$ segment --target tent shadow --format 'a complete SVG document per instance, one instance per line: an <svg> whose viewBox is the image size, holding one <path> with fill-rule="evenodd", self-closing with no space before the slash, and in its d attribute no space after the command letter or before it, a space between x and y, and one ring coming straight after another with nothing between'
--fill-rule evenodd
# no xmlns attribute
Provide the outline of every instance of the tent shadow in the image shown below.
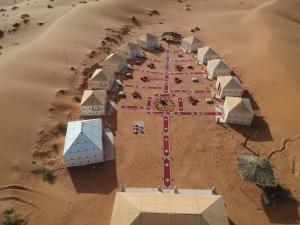
<svg viewBox="0 0 300 225"><path fill-rule="evenodd" d="M116 170L116 163L114 159L113 161L109 161L100 163L77 167L72 167L68 168L68 171L72 180L74 186L77 193L91 193L108 194L118 187L117 181Z"/></svg>
<svg viewBox="0 0 300 225"><path fill-rule="evenodd" d="M248 98L250 100L252 108L254 109L252 110L259 110L259 107L257 103L252 96L248 90L244 90L243 94L243 98Z"/></svg>
<svg viewBox="0 0 300 225"><path fill-rule="evenodd" d="M298 211L299 206L299 202L294 198L288 190L285 190L281 195L280 193L279 199L275 204L268 206L263 203L263 199L261 199L264 210L268 218L271 223L282 224L298 224L300 223L300 219Z"/></svg>
<svg viewBox="0 0 300 225"><path fill-rule="evenodd" d="M247 126L232 124L228 124L230 128L243 135L244 137L248 136L248 139L251 141L262 142L268 141L272 141L273 139L269 126L262 116L255 116L251 125L252 126Z"/></svg>

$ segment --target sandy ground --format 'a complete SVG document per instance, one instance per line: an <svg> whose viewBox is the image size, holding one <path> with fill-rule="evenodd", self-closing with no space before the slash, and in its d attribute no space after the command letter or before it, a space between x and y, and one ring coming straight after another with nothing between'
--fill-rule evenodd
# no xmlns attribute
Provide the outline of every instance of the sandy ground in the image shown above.
<svg viewBox="0 0 300 225"><path fill-rule="evenodd" d="M78 118L78 105L72 97L82 94L78 87L82 82L81 71L104 58L117 44L111 44L109 49L102 47L101 40L116 33L105 28L119 30L125 24L132 26L130 34L117 42L132 40L147 31L159 35L164 31L174 30L190 36L190 28L197 26L202 30L194 34L208 45L213 47L230 65L238 75L252 96L257 118L251 129L215 125L213 117L181 118L171 117L171 138L172 172L175 185L184 188L206 188L215 186L218 193L224 196L227 213L233 224L299 224L299 207L293 203L284 203L266 209L261 205L260 192L255 186L242 182L236 169L235 158L238 153L249 152L239 146L246 134L250 134L249 149L265 156L278 149L283 149L272 156L271 160L279 183L289 190L294 197L299 200L300 181L299 126L297 119L299 108L299 68L300 62L299 33L299 0L246 0L242 1L232 0L184 1L180 3L176 1L116 0L88 1L84 4L74 0L48 1L42 0L16 1L1 1L0 30L5 31L4 37L0 39L0 98L2 105L0 139L1 147L0 162L0 210L13 206L23 215L28 215L30 224L83 224L109 224L115 191L123 184L130 186L150 187L157 186L161 181L162 172L161 157L161 117L147 117L142 113L118 110L113 117L105 119L115 128L116 161L77 169L67 170L62 168L61 153L65 136L57 129L57 123ZM57 179L54 184L49 184L31 173L33 162L54 168ZM136 120L145 120L145 134L138 137L131 135L132 122ZM145 99L139 100L125 99L118 104L145 104ZM193 88L194 84L186 77L182 77L184 88ZM202 103L197 106L209 111L211 106L203 104L204 96L196 94ZM147 16L148 9L158 9L161 15ZM129 18L136 16L142 26L135 26ZM23 23L23 14L30 14L29 22ZM92 59L87 56L94 49L98 55ZM199 87L204 88L212 83L203 81ZM56 92L61 89L67 91L62 95ZM143 90L142 94L146 96L152 92ZM18 27L16 31L7 33L13 27ZM125 81L140 83L139 79ZM24 185L26 190L13 184ZM31 156L37 151L40 157Z"/></svg>

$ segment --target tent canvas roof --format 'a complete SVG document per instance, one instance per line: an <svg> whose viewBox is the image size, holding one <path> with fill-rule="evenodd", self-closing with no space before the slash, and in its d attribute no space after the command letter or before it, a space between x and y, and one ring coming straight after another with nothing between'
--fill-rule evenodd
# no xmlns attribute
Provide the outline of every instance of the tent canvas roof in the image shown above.
<svg viewBox="0 0 300 225"><path fill-rule="evenodd" d="M191 36L187 37L181 40L184 41L185 41L192 45L195 44L202 43L199 39L194 36Z"/></svg>
<svg viewBox="0 0 300 225"><path fill-rule="evenodd" d="M100 119L92 119L90 120L74 121L68 122L67 131L65 141L64 150L64 154L68 153L72 153L70 151L72 145L92 145L97 149L103 150L102 135L102 120ZM89 141L89 143L77 143L77 141L80 137L81 141L83 139Z"/></svg>
<svg viewBox="0 0 300 225"><path fill-rule="evenodd" d="M228 222L224 206L223 198L218 195L188 195L169 193L162 193L158 192L154 193L122 192L117 192L114 205L112 217L111 221L111 225L148 225L152 224L161 225L184 225L188 224L195 225L205 224L210 225L228 225Z"/></svg>
<svg viewBox="0 0 300 225"><path fill-rule="evenodd" d="M233 76L220 76L218 77L217 78L217 82L221 82L220 83L223 88L234 89L244 89L241 83L237 77Z"/></svg>
<svg viewBox="0 0 300 225"><path fill-rule="evenodd" d="M209 60L207 64L208 67L212 67L214 69L218 68L219 69L227 69L231 70L229 66L226 64L224 60L220 59L216 59L212 60Z"/></svg>
<svg viewBox="0 0 300 225"><path fill-rule="evenodd" d="M103 64L108 63L123 63L125 64L127 62L125 57L122 56L115 53L113 53L109 55L103 62Z"/></svg>
<svg viewBox="0 0 300 225"><path fill-rule="evenodd" d="M155 36L149 33L147 33L143 35L138 38L138 39L142 40L146 42L151 41L151 40L158 41L158 38Z"/></svg>
<svg viewBox="0 0 300 225"><path fill-rule="evenodd" d="M85 90L83 94L83 96L81 102L81 106L85 106L100 105L104 105L106 103L107 99L107 94L105 90Z"/></svg>
<svg viewBox="0 0 300 225"><path fill-rule="evenodd" d="M132 51L136 50L140 50L140 47L136 44L131 42L127 42L129 43L126 43L121 46L120 46L119 50Z"/></svg>
<svg viewBox="0 0 300 225"><path fill-rule="evenodd" d="M100 69L96 69L93 74L91 78L89 79L92 81L108 81L113 79L114 75L111 71L107 70Z"/></svg>
<svg viewBox="0 0 300 225"><path fill-rule="evenodd" d="M240 113L248 113L252 115L254 114L250 101L248 98L234 97L227 97L225 98L224 107L225 105L227 106L229 111L234 111Z"/></svg>
<svg viewBox="0 0 300 225"><path fill-rule="evenodd" d="M219 56L218 55L211 47L205 46L207 47L198 48L198 53L200 53L202 55L215 55Z"/></svg>

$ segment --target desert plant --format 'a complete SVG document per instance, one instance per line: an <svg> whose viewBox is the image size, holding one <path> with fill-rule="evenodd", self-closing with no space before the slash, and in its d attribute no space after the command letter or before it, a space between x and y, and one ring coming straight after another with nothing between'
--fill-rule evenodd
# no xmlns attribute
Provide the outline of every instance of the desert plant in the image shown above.
<svg viewBox="0 0 300 225"><path fill-rule="evenodd" d="M74 95L73 100L79 103L81 102L81 97L79 96L75 96Z"/></svg>
<svg viewBox="0 0 300 225"><path fill-rule="evenodd" d="M42 169L42 175L44 180L46 180L51 183L54 181L55 177L54 173L51 169L44 167Z"/></svg>
<svg viewBox="0 0 300 225"><path fill-rule="evenodd" d="M15 213L14 209L13 208L9 208L9 209L4 210L3 214L4 216L4 221L1 223L4 225L25 225L25 221L21 216L20 214Z"/></svg>
<svg viewBox="0 0 300 225"><path fill-rule="evenodd" d="M49 168L48 168L44 166L39 166L35 165L32 170L31 172L37 175L41 175L44 181L45 180L49 182L49 183L53 183L55 179L54 171Z"/></svg>
<svg viewBox="0 0 300 225"><path fill-rule="evenodd" d="M67 126L65 122L60 122L56 125L56 129L60 132L65 133L67 128Z"/></svg>

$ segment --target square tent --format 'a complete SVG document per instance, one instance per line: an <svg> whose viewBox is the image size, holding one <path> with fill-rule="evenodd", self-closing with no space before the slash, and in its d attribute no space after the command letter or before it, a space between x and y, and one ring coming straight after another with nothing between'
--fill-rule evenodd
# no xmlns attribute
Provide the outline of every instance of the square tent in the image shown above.
<svg viewBox="0 0 300 225"><path fill-rule="evenodd" d="M218 78L217 76L216 87L216 98L225 98L226 96L231 97L241 97L243 93L244 89L244 88L238 78L234 76L219 76Z"/></svg>
<svg viewBox="0 0 300 225"><path fill-rule="evenodd" d="M104 161L104 157L102 136L103 130L102 123L102 119L91 119L93 120L73 121L68 123L63 155L65 164L68 167L87 165Z"/></svg>
<svg viewBox="0 0 300 225"><path fill-rule="evenodd" d="M100 69L96 69L90 79L89 83L90 89L97 90L111 90L113 83L115 79L115 74L111 71Z"/></svg>
<svg viewBox="0 0 300 225"><path fill-rule="evenodd" d="M197 52L198 48L199 48L203 47L203 43L197 38L194 36L188 36L190 37L183 38L181 41L181 46L180 46L182 50L189 53L193 52Z"/></svg>
<svg viewBox="0 0 300 225"><path fill-rule="evenodd" d="M217 78L219 76L226 76L231 75L231 70L229 66L228 66L224 60L220 59L216 59L212 60L209 60L207 64L208 78L210 79Z"/></svg>
<svg viewBox="0 0 300 225"><path fill-rule="evenodd" d="M141 57L143 56L142 51L138 45L131 42L130 42L122 45L122 46L117 49L116 53L124 57L129 60L133 60L139 57Z"/></svg>
<svg viewBox="0 0 300 225"><path fill-rule="evenodd" d="M107 71L110 71L114 73L123 73L126 71L127 67L127 61L125 57L115 53L111 53L103 62L103 69Z"/></svg>
<svg viewBox="0 0 300 225"><path fill-rule="evenodd" d="M137 39L137 44L142 48L148 50L154 50L160 48L160 44L158 38L155 36L149 33L147 33L141 36Z"/></svg>
<svg viewBox="0 0 300 225"><path fill-rule="evenodd" d="M247 126L251 125L252 121L254 117L254 112L251 105L250 101L248 98L234 97L226 97L225 100L223 107L223 114L224 114L220 122L235 124L243 125L247 125Z"/></svg>
<svg viewBox="0 0 300 225"><path fill-rule="evenodd" d="M84 116L99 116L104 115L106 114L107 104L107 92L104 90L85 90L82 98L80 106L81 110L81 115Z"/></svg>
<svg viewBox="0 0 300 225"><path fill-rule="evenodd" d="M206 64L209 60L218 59L221 57L210 47L201 47L203 48L198 48L197 57L197 62L200 64Z"/></svg>

